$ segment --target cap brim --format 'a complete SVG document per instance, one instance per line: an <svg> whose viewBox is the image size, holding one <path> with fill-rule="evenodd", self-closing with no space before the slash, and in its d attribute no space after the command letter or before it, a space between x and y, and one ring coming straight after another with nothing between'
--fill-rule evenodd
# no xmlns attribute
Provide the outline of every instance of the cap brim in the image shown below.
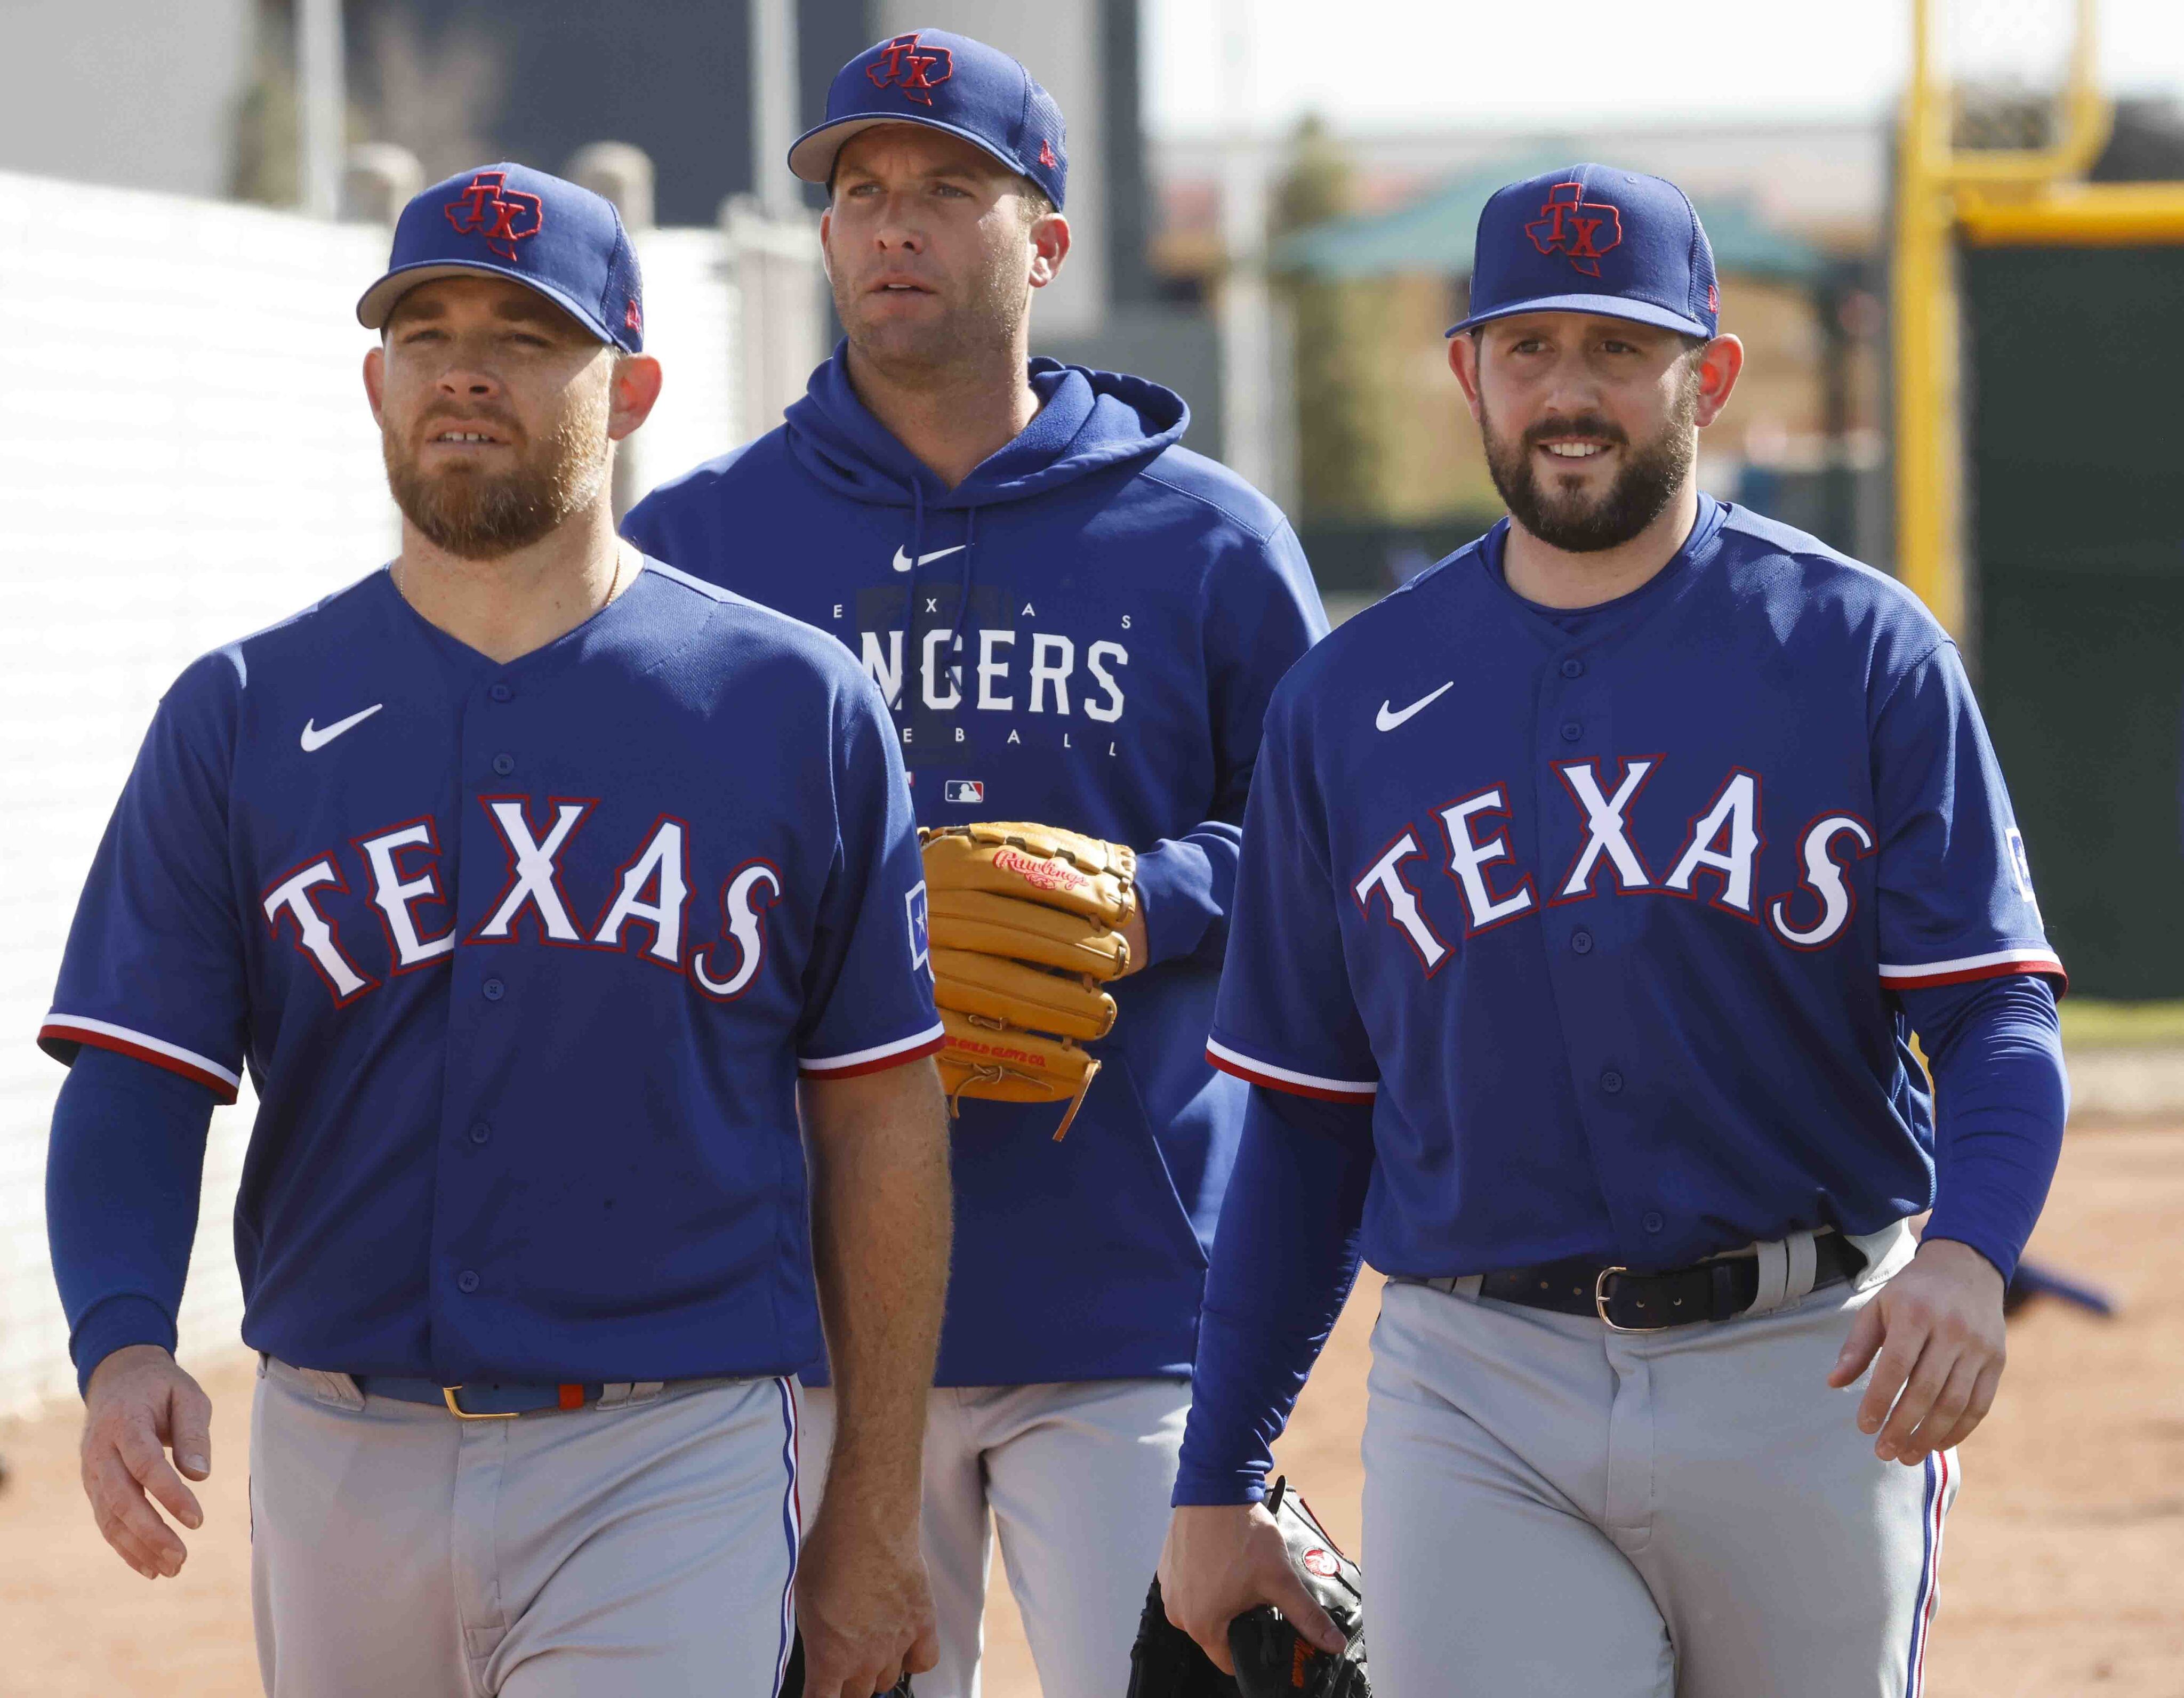
<svg viewBox="0 0 2184 1698"><path fill-rule="evenodd" d="M1563 312L1596 315L1666 328L1711 339L1717 332L1690 315L1651 303L1609 295L1570 294L1537 298L1502 306L1467 317L1444 333L1448 338L1492 320L1529 313Z"/></svg>
<svg viewBox="0 0 2184 1698"><path fill-rule="evenodd" d="M393 269L377 280L359 298L355 310L358 321L367 329L382 329L398 300L410 290L429 281L459 276L490 276L521 285L550 301L572 316L582 327L608 345L622 345L604 324L596 310L578 302L557 287L511 267L487 263L434 260Z"/></svg>
<svg viewBox="0 0 2184 1698"><path fill-rule="evenodd" d="M806 132L793 144L787 159L791 173L804 181L824 186L829 181L840 149L855 136L867 130L893 125L910 125L937 131L958 137L979 149L1011 171L1028 178L1030 175L1022 161L1009 156L983 137L961 127L935 120L892 113L850 117L821 125Z"/></svg>

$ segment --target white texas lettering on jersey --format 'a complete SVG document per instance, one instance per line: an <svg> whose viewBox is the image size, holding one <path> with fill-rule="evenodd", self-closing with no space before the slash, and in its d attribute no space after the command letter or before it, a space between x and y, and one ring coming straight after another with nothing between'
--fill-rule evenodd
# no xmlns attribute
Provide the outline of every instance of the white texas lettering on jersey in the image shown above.
<svg viewBox="0 0 2184 1698"><path fill-rule="evenodd" d="M663 817L642 849L621 873L619 891L594 933L594 943L619 948L622 925L632 919L651 926L654 938L644 954L677 970L681 971L682 916L688 892L684 827L681 821Z"/></svg>
<svg viewBox="0 0 2184 1698"><path fill-rule="evenodd" d="M421 937L413 905L444 902L435 870L429 865L415 877L404 878L399 857L404 850L429 853L437 861L438 852L432 821L427 817L358 841L358 848L365 855L372 886L372 900L382 912L396 972L405 971L454 952L456 932L451 924L436 938Z"/></svg>
<svg viewBox="0 0 2184 1698"><path fill-rule="evenodd" d="M332 858L320 858L283 879L263 898L264 912L275 935L279 935L281 916L286 915L294 925L297 944L334 994L337 1005L344 1004L375 986L345 955L340 946L337 925L320 913L310 897L312 890L325 886L345 894L347 884Z"/></svg>
<svg viewBox="0 0 2184 1698"><path fill-rule="evenodd" d="M1497 785L1461 799L1440 811L1450 850L1449 868L1462 887L1468 914L1467 932L1476 933L1512 919L1535 905L1530 875L1522 877L1516 887L1498 898L1491 893L1485 870L1494 863L1513 859L1506 837L1497 836L1479 843L1473 835L1472 820L1482 814L1507 814L1508 810L1504 790Z"/></svg>
<svg viewBox="0 0 2184 1698"><path fill-rule="evenodd" d="M555 820L543 843L533 837L526 814L526 802L521 798L482 798L502 835L510 854L510 882L493 913L474 935L476 939L502 940L515 938L516 924L526 905L535 910L548 939L558 943L581 943L581 934L570 917L554 861L591 807L587 802L557 802Z"/></svg>
<svg viewBox="0 0 2184 1698"><path fill-rule="evenodd" d="M1591 759L1554 763L1552 769L1580 820L1585 840L1566 871L1550 887L1552 905L1579 902L1607 894L1669 894L1698 900L1702 874L1718 881L1707 902L1762 926L1785 944L1800 950L1822 948L1841 938L1856 913L1858 899L1847 874L1849 864L1875 854L1878 839L1869 822L1846 810L1825 813L1798 839L1799 877L1792 887L1763 905L1755 895L1763 835L1761 777L1732 769L1683 833L1670 873L1657 882L1633 834L1631 810L1664 761L1662 756L1620 758L1612 791L1601 781L1601 763ZM1534 877L1507 832L1493 829L1491 817L1510 816L1507 785L1496 782L1437 810L1447 849L1446 872L1456 885L1467 938L1537 909ZM1378 899L1388 924L1401 935L1429 977L1452 953L1402 866L1424 854L1415 827L1406 827L1351 885L1361 913L1370 918Z"/></svg>
<svg viewBox="0 0 2184 1698"><path fill-rule="evenodd" d="M756 976L763 960L765 935L758 912L760 906L770 906L782 894L783 886L778 870L763 860L749 863L733 874L722 894L725 938L710 949L694 953L689 966L694 980L705 993L720 1000L733 999L748 988ZM722 977L708 957L720 955L733 943L734 968Z"/></svg>
<svg viewBox="0 0 2184 1698"><path fill-rule="evenodd" d="M1362 912L1370 915L1372 893L1378 891L1387 903L1390 921L1408 939L1429 977L1450 951L1424 917L1416 894L1404 881L1399 870L1401 862L1423 854L1415 836L1407 830L1396 839L1352 888Z"/></svg>
<svg viewBox="0 0 2184 1698"><path fill-rule="evenodd" d="M433 933L432 908L448 905L437 824L429 816L353 838L386 944L390 977L447 960L461 944L521 942L525 911L534 913L538 941L618 951L690 976L701 991L715 999L732 999L750 987L766 957L764 913L785 893L783 875L769 860L748 860L723 886L720 940L688 942L693 844L686 821L664 814L614 874L599 921L588 937L577 927L562 882L561 859L595 803L554 799L553 824L542 836L532 827L526 798L481 798L508 854L509 877L486 921L464 939L451 921ZM342 942L338 902L351 892L337 855L319 856L275 883L262 898L265 915L276 937L286 931L340 1005L380 984ZM632 923L643 928L634 950L624 939Z"/></svg>
<svg viewBox="0 0 2184 1698"><path fill-rule="evenodd" d="M1720 872L1723 880L1717 904L1752 916L1752 887L1756 860L1762 841L1758 827L1759 804L1758 778L1752 773L1736 771L1725 782L1708 810L1693 824L1688 846L1664 882L1669 889L1692 894L1692 879L1702 868Z"/></svg>
<svg viewBox="0 0 2184 1698"><path fill-rule="evenodd" d="M1657 765L1652 760L1624 760L1620 765L1618 786L1612 796L1603 796L1593 760L1557 764L1556 773L1572 793L1585 816L1586 841L1556 894L1557 901L1591 894L1591 884L1596 866L1604 854L1611 865L1619 888L1628 891L1648 888L1652 882L1645 866L1627 837L1627 810Z"/></svg>
<svg viewBox="0 0 2184 1698"><path fill-rule="evenodd" d="M1876 845L1872 830L1854 815L1837 814L1825 816L1808 828L1802 841L1800 851L1805 883L1819 896L1821 913L1811 927L1799 929L1786 918L1790 896L1779 897L1769 906L1769 921L1783 941L1800 949L1817 949L1840 934L1855 911L1855 899L1830 849L1836 836L1848 834L1857 842L1856 855L1862 857L1873 852Z"/></svg>

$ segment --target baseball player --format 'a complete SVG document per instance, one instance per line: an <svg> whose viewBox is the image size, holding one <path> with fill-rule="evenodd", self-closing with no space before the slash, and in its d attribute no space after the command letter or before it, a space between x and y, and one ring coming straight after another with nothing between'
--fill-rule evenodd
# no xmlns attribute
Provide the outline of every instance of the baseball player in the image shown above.
<svg viewBox="0 0 2184 1698"><path fill-rule="evenodd" d="M933 1622L915 1536L918 1445L944 1272L948 1198L920 864L894 739L876 692L835 643L641 555L615 537L608 498L613 443L641 425L658 392L633 254L610 204L569 182L508 164L461 173L413 199L357 316L380 334L363 374L403 521L400 555L353 587L191 665L165 696L91 870L40 1044L72 1067L55 1111L49 1185L53 1258L86 1401L83 1480L104 1536L143 1575L176 1573L185 1547L153 1505L192 1528L210 1459L207 1398L171 1358L209 1113L250 1074L260 1100L235 1219L248 1341L262 1356L249 1456L257 1644L268 1694L542 1697L774 1693L800 1627L810 1692L860 1698L930 1662ZM839 1378L834 1490L806 1536L799 1528L793 1370L820 1349L822 1313Z"/></svg>
<svg viewBox="0 0 2184 1698"><path fill-rule="evenodd" d="M993 1518L1048 1698L1120 1693L1145 1587L1160 1547L1185 1411L1206 1258L1247 1093L1204 1060L1246 793L1272 686L1326 626L1299 543L1276 507L1233 475L1178 445L1189 415L1178 396L1149 381L1029 357L1029 303L1069 257L1063 115L1020 63L979 42L929 29L880 42L840 70L822 124L795 142L789 168L831 191L821 238L845 339L775 431L649 495L624 527L647 552L832 633L888 697L927 845L939 990L950 1041L939 1060L954 1101L955 1258L925 1449L923 1536L939 1619L939 1662L917 1689L929 1698L976 1694ZM1080 1042L1045 1047L977 1010L961 897L1009 889L1029 903L1076 890L1095 899L1054 965L1112 986L1087 994ZM805 1400L807 1461L842 1408L817 1388ZM1038 941L1028 927L980 959L1008 969ZM1016 985L1062 993L1070 982L1034 968ZM973 834L950 829L994 821L1033 822Z"/></svg>
<svg viewBox="0 0 2184 1698"><path fill-rule="evenodd" d="M1663 180L1582 164L1502 189L1481 214L1470 305L1450 355L1511 516L1317 648L1276 691L1252 799L1211 1054L1254 1089L1210 1277L1190 1423L1161 1575L1171 1615L1219 1661L1227 1619L1271 1601L1331 1642L1254 1502L1277 1434L1363 1256L1388 1274L1369 1387L1363 1524L1375 1689L1398 1698L1471 1692L1586 1698L1896 1698L1919 1690L1958 1444L1987 1411L2003 1364L2003 1288L2045 1198L2067 1105L2053 1000L2064 975L2044 937L2020 835L1955 647L1909 593L1807 536L1697 492L1696 437L1730 402L1743 352L1721 333L1711 250L1687 199Z"/></svg>

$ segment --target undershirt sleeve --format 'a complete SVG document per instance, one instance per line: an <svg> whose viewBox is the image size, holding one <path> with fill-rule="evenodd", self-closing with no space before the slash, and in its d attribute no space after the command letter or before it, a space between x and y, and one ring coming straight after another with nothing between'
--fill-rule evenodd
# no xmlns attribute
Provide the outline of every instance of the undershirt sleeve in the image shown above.
<svg viewBox="0 0 2184 1698"><path fill-rule="evenodd" d="M46 1198L49 1247L81 1389L103 1357L126 1345L148 1343L174 1350L178 1312L197 1225L203 1159L214 1097L206 1084L128 1054L87 1044L79 1049L56 1102L50 1137Z"/></svg>
<svg viewBox="0 0 2184 1698"><path fill-rule="evenodd" d="M2058 1162L2070 1101L2054 993L2045 977L2014 975L1901 994L1903 1004L1926 1052L1936 1094L1936 1200L1925 1236L1955 1239L1974 1247L2009 1279L2042 1210Z"/></svg>
<svg viewBox="0 0 2184 1698"><path fill-rule="evenodd" d="M1329 1102L1255 1085L1250 1094L1237 1161L1227 1189L1210 1264L1195 1368L1193 1395L1172 1502L1176 1506L1256 1503L1273 1461L1271 1450L1353 1286L1360 1262L1359 1236L1373 1160L1371 1105Z"/></svg>

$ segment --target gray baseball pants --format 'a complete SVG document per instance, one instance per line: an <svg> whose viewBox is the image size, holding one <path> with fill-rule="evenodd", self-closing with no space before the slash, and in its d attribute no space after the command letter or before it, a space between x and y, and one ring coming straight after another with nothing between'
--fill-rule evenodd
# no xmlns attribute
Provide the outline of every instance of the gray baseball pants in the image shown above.
<svg viewBox="0 0 2184 1698"><path fill-rule="evenodd" d="M767 1378L626 1389L614 1405L466 1422L438 1408L359 1395L351 1378L269 1362L261 1367L251 1435L254 1603L261 1673L268 1698L774 1698L788 1645L797 1541L795 1409L788 1381Z"/></svg>
<svg viewBox="0 0 2184 1698"><path fill-rule="evenodd" d="M1957 1487L1956 1454L1942 1452L1915 1468L1879 1461L1853 1419L1864 1384L1839 1393L1825 1383L1856 1312L1909 1255L1908 1231L1862 1241L1875 1262L1858 1283L1785 1297L1772 1311L1646 1334L1613 1334L1600 1322L1391 1281L1375 1328L1365 1445L1364 1546L1373 1689L1385 1698L1912 1698L1920 1691L1944 1518Z"/></svg>
<svg viewBox="0 0 2184 1698"><path fill-rule="evenodd" d="M1129 1651L1163 1540L1191 1387L1182 1378L1140 1378L999 1387L936 1388L930 1394L923 1456L922 1545L934 1596L940 1651L935 1668L914 1678L917 1698L979 1698L983 1620L995 1528L1045 1698L1119 1698L1130 1682ZM816 1513L833 1434L832 1391L806 1387L802 1407L805 1513Z"/></svg>

